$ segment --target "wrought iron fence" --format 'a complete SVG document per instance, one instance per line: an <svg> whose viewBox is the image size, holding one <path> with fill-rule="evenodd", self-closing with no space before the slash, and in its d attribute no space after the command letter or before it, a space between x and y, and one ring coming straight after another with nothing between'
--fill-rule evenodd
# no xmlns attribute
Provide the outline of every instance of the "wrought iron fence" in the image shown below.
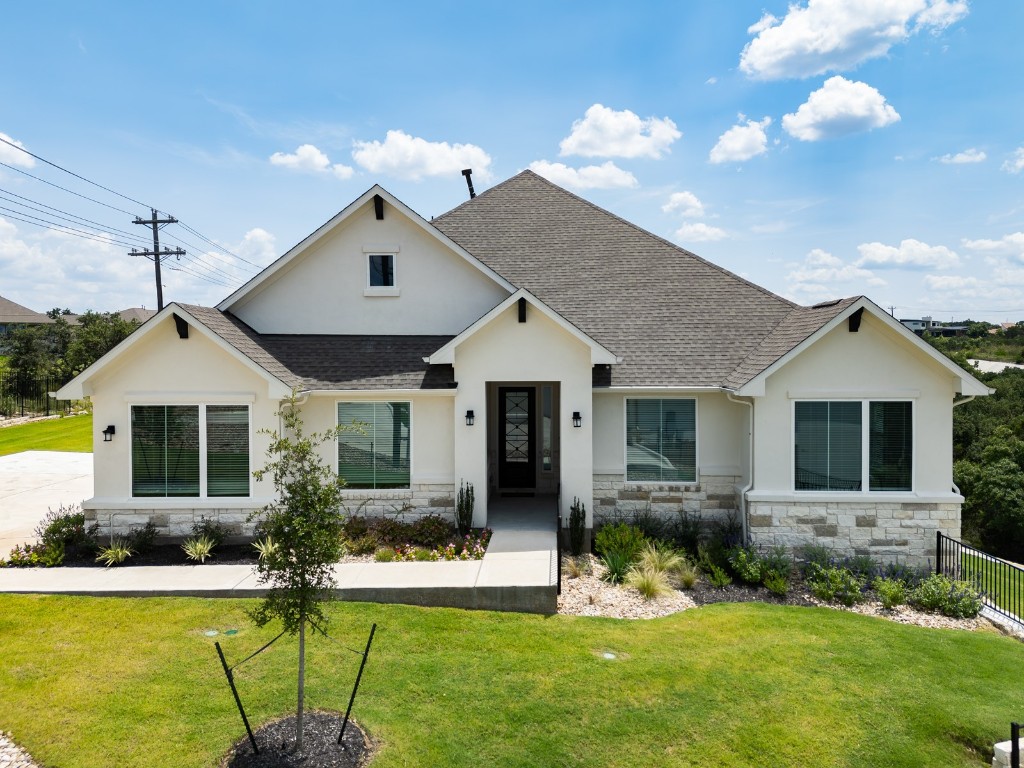
<svg viewBox="0 0 1024 768"><path fill-rule="evenodd" d="M56 391L65 382L55 377L30 377L20 376L7 372L0 372L0 416L7 417L38 415L50 415L70 412L72 401L57 400L48 394Z"/></svg>
<svg viewBox="0 0 1024 768"><path fill-rule="evenodd" d="M943 574L952 578L973 583L980 590L985 605L994 611L1020 624L1024 624L1024 567L992 556L976 548L936 532L936 573Z"/></svg>

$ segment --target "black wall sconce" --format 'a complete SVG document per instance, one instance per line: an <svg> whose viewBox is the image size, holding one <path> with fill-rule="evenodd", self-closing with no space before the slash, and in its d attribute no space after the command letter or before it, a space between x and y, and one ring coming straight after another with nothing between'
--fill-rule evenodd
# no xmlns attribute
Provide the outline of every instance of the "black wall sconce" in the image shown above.
<svg viewBox="0 0 1024 768"><path fill-rule="evenodd" d="M111 442L112 438L116 431L115 425L108 425L102 432L104 442Z"/></svg>
<svg viewBox="0 0 1024 768"><path fill-rule="evenodd" d="M580 412L576 411L572 413L572 418L573 426L577 428L581 427L582 423L582 420Z"/></svg>
<svg viewBox="0 0 1024 768"><path fill-rule="evenodd" d="M473 410L466 410L466 426L473 426L475 422L475 416Z"/></svg>

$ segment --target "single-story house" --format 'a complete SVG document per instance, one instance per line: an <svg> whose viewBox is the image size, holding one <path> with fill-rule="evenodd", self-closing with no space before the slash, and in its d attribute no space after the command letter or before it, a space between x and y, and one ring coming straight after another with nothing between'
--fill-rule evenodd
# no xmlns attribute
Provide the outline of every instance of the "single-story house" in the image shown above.
<svg viewBox="0 0 1024 768"><path fill-rule="evenodd" d="M95 496L83 506L104 531L117 532L149 520L170 535L182 535L200 517L215 517L246 533L246 517L273 497L270 483L254 481L283 401L295 392L308 430L363 423L324 448L323 456L347 480L347 506L373 514L451 513L460 482L476 488L475 525L486 525L492 501L504 494L556 496L564 520L575 497L585 502L587 524L641 510L700 513L704 520L734 514L754 544L794 546L811 542L900 561L923 562L934 552L936 530L958 537L962 498L952 481L952 410L956 403L991 392L862 295L805 307L782 298L525 171L428 222L376 185L214 308L171 303L127 339L59 391L58 398L91 398L95 416Z"/></svg>

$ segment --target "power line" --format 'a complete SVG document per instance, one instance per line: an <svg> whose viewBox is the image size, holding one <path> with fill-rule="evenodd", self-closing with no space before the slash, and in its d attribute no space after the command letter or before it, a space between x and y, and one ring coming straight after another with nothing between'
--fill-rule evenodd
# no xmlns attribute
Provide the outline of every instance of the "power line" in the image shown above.
<svg viewBox="0 0 1024 768"><path fill-rule="evenodd" d="M264 266L252 262L234 253L228 249L203 235L183 222L178 222L181 226L202 240L219 249L227 254L256 268L262 271Z"/></svg>
<svg viewBox="0 0 1024 768"><path fill-rule="evenodd" d="M117 232L130 238L146 241L137 234L132 233L94 221L48 205L0 188L0 199L45 215L54 217L99 230L105 233ZM22 200L26 200L42 207L40 208L5 197L6 194ZM55 213L47 213L51 210Z"/></svg>
<svg viewBox="0 0 1024 768"><path fill-rule="evenodd" d="M70 234L104 243L120 245L124 247L132 247L133 244L116 239L112 236L103 237L104 233L90 232L55 222L2 206L0 206L0 211L7 211L9 217L22 222L66 234Z"/></svg>
<svg viewBox="0 0 1024 768"><path fill-rule="evenodd" d="M128 215L134 215L134 213L87 196L64 187L6 163L0 161L0 165L16 172L63 191L94 203Z"/></svg>

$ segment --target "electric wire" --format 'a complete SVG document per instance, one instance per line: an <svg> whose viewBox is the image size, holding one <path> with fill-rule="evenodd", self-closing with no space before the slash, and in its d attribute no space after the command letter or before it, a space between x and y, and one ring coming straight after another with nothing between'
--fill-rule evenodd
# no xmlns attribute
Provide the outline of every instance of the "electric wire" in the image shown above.
<svg viewBox="0 0 1024 768"><path fill-rule="evenodd" d="M70 194L130 216L136 216L137 214L95 199L64 187L6 163L0 161L0 165L21 174Z"/></svg>
<svg viewBox="0 0 1024 768"><path fill-rule="evenodd" d="M137 234L106 225L45 204L0 188L0 199L42 214L62 219L81 226L86 226L92 229L97 229L106 234L116 232L127 237L145 242L145 238ZM9 195L22 200L26 200L42 207L40 208L4 196ZM44 208L49 210L41 210Z"/></svg>
<svg viewBox="0 0 1024 768"><path fill-rule="evenodd" d="M47 229L77 236L105 243L118 245L127 248L133 248L138 247L138 243L131 243L111 237L103 237L99 234L90 232L36 217L29 214L2 206L0 206L0 210L7 211L10 218ZM28 219L35 219L34 222Z"/></svg>

